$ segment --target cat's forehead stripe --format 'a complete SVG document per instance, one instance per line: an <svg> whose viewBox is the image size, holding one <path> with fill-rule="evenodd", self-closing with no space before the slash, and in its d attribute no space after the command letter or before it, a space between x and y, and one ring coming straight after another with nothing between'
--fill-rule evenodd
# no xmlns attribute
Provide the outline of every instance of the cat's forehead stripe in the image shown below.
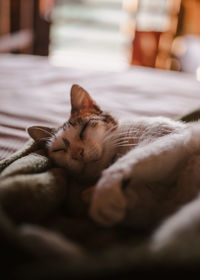
<svg viewBox="0 0 200 280"><path fill-rule="evenodd" d="M68 122L66 122L64 123L62 128L64 129L62 130L66 130L70 125L70 123Z"/></svg>
<svg viewBox="0 0 200 280"><path fill-rule="evenodd" d="M74 118L70 118L68 122L68 126L71 126L76 127L78 125L84 125L85 123L86 122L90 120L101 120L107 123L111 123L115 125L117 124L116 120L109 114L105 113L104 114L96 115L88 115L84 117L79 117L81 116ZM68 127L66 126L65 126L66 128Z"/></svg>
<svg viewBox="0 0 200 280"><path fill-rule="evenodd" d="M71 142L67 141L69 140L63 137L62 139L67 149L69 147L70 143Z"/></svg>

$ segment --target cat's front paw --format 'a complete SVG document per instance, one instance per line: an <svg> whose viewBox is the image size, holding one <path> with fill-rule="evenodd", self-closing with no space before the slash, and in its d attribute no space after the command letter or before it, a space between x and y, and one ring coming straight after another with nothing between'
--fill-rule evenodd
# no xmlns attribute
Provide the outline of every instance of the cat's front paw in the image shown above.
<svg viewBox="0 0 200 280"><path fill-rule="evenodd" d="M120 222L124 217L126 212L126 206L127 204L126 199L122 192L121 187L121 179L115 180L111 178L107 178L107 180L104 179L99 181L99 182L96 187L93 195L91 204L90 209L90 215L93 220L105 226L111 226L115 224Z"/></svg>

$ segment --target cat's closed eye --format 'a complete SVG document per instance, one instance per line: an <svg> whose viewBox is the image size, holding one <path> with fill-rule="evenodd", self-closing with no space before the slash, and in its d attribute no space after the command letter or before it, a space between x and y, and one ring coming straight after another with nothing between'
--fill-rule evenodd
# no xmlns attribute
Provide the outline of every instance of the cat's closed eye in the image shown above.
<svg viewBox="0 0 200 280"><path fill-rule="evenodd" d="M66 152L66 149L62 148L59 148L52 150L52 152Z"/></svg>
<svg viewBox="0 0 200 280"><path fill-rule="evenodd" d="M88 126L88 125L90 122L90 120L86 122L83 126L80 132L80 139L83 139L83 136L85 131Z"/></svg>
<svg viewBox="0 0 200 280"><path fill-rule="evenodd" d="M85 123L82 128L80 134L80 139L83 139L84 133L88 127L94 128L97 124L97 121L93 119L91 119Z"/></svg>

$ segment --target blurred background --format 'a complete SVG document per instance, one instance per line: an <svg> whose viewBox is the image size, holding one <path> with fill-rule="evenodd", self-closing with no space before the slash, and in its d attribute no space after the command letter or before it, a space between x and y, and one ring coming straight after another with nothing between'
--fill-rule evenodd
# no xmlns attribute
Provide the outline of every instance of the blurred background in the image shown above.
<svg viewBox="0 0 200 280"><path fill-rule="evenodd" d="M200 0L0 0L0 53L30 54L48 56L52 64L57 65L96 70L106 70L119 71L130 65L136 65L191 73L200 81Z"/></svg>

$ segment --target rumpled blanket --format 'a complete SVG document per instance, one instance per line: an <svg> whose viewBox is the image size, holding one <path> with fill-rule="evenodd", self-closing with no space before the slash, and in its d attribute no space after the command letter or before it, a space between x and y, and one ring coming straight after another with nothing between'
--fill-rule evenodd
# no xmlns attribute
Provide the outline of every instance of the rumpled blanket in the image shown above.
<svg viewBox="0 0 200 280"><path fill-rule="evenodd" d="M42 150L31 139L23 148L8 158L0 161L0 239L1 273L6 275L3 279L130 279L158 277L164 279L176 274L190 277L187 279L193 279L200 267L200 236L196 233L183 238L175 242L170 242L165 246L157 251L152 247L154 232L137 232L132 229L119 226L104 228L94 223L87 215L87 206L82 202L81 192L86 186L82 186L70 179L65 170L53 166ZM195 115L199 115L199 111L184 117L184 121L193 120Z"/></svg>

